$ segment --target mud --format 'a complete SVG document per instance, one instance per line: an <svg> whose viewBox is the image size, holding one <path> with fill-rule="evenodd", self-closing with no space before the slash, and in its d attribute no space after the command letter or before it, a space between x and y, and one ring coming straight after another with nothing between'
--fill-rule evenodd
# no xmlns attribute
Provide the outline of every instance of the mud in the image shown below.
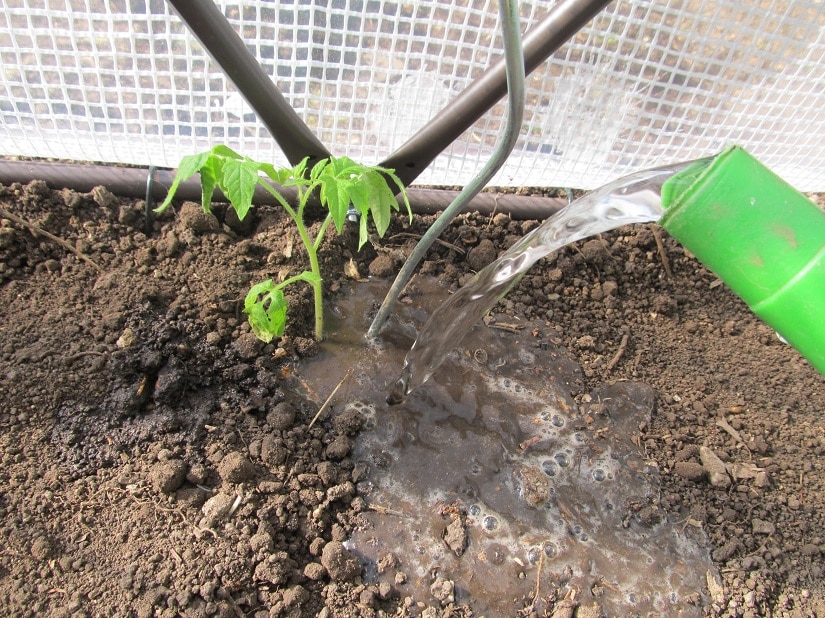
<svg viewBox="0 0 825 618"><path fill-rule="evenodd" d="M262 210L244 226L219 207L213 219L188 206L159 218L145 235L142 202L120 199L101 188L84 195L35 184L0 188L0 207L59 237L100 266L99 270L53 241L0 216L0 290L3 313L0 337L0 614L12 616L274 616L477 615L458 575L453 580L434 563L423 578L396 553L386 552L363 568L352 535L369 529L377 512L364 491L369 478L356 448L372 428L368 414L347 412L346 404L360 399L357 380L314 420L327 395L304 377L309 359L325 348L312 341L309 290L292 290L289 330L276 344L264 346L251 337L239 308L249 283L299 272L305 267L295 235L277 211ZM823 458L825 447L823 379L708 272L654 225L629 227L570 247L538 264L493 312L483 328L534 324L581 371L564 392L575 415L594 418L599 391L634 382L649 393L649 414L621 432L657 476L657 488L620 507L633 526L669 526L708 546L714 574L692 601L701 614L716 616L815 616L825 614L823 579ZM537 223L467 214L453 225L421 269L449 291L467 279L481 249L500 252ZM355 253L355 237L328 238L321 253L330 306L368 274L374 260L395 265L429 222L423 217L410 224L397 220L384 244ZM609 579L585 575L546 582L501 615L593 615L611 612ZM467 498L432 504L447 558L458 566L478 553L484 519ZM519 477L525 497L544 499L545 479L528 470ZM542 559L545 574L564 573L563 554ZM484 353L471 343L457 353L462 362L477 363ZM411 341L404 330L393 344ZM501 556L515 550L502 543Z"/></svg>

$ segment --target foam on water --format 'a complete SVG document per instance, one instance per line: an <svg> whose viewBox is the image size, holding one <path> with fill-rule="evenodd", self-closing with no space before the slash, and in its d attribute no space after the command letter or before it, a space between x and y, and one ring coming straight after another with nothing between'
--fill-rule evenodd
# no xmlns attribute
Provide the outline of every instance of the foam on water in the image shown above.
<svg viewBox="0 0 825 618"><path fill-rule="evenodd" d="M615 383L575 399L582 386L580 369L564 349L554 345L545 324L530 324L518 333L475 327L470 346L452 353L427 386L412 393L401 406L388 407L383 400L396 368L425 312L418 306L406 305L380 345L369 349L351 344L366 327L372 292L378 299L383 291L370 283L342 301L346 324L336 320L320 357L302 368L303 377L317 393L331 391L348 367L355 367L356 382L335 403L332 414L352 404L366 416L366 428L355 442L354 459L368 471L357 487L371 509L366 515L370 525L350 538L350 546L362 557L370 578L394 583L397 570L408 576L399 593L434 604L430 587L437 576L455 583L455 600L492 615L513 615L539 592L536 609L553 606L543 598L552 593L574 595L579 602L598 602L609 615L702 615L695 603L702 595L711 562L697 531L665 521L654 507L659 488L657 470L634 441L640 423L648 420L653 404L653 389L637 383ZM431 306L446 294L430 281L421 296ZM399 566L385 569L387 553L396 556Z"/></svg>

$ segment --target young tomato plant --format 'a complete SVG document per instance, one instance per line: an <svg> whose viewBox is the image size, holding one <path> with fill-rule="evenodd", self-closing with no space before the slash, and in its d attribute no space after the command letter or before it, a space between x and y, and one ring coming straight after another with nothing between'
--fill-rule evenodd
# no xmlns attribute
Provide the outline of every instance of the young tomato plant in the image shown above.
<svg viewBox="0 0 825 618"><path fill-rule="evenodd" d="M241 221L251 208L255 188L259 185L269 192L293 220L308 255L310 269L278 283L270 279L252 286L245 299L244 311L256 336L266 342L282 335L286 324L287 302L282 289L300 280L312 286L314 295L315 335L318 340L323 339L323 309L322 278L319 267L318 252L330 223L341 233L351 204L360 215L359 250L368 239L368 215L372 219L379 237L383 236L389 225L392 211L400 207L387 181L388 178L398 187L410 218L412 214L403 184L392 170L376 166L365 166L346 157L325 159L308 169L307 158L292 168L279 168L243 156L220 144L209 151L183 158L166 199L156 210L161 211L169 206L181 182L200 172L203 210L210 212L212 195L215 188L219 188L231 203ZM328 211L316 235L312 237L304 220L304 214L310 198L316 190L321 203ZM272 184L295 188L297 192L297 207L292 207Z"/></svg>

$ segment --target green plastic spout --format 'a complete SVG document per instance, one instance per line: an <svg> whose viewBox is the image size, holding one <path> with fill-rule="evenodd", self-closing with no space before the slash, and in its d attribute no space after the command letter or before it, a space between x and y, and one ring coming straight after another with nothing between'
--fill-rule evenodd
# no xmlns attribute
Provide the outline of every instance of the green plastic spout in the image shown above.
<svg viewBox="0 0 825 618"><path fill-rule="evenodd" d="M825 375L825 213L806 197L794 189L740 147L733 146L713 158L701 161L673 176L662 188L662 226L743 299L756 314L806 357L819 372Z"/></svg>

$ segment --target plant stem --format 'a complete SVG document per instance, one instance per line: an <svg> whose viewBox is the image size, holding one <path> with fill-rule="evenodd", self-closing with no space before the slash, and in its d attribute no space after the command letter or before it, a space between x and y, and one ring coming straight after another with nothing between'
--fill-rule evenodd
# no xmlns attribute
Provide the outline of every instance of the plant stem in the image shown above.
<svg viewBox="0 0 825 618"><path fill-rule="evenodd" d="M306 249L309 260L311 272L318 277L318 283L310 283L313 289L314 299L315 325L315 338L320 342L323 338L323 309L322 286L320 268L315 243L312 242L302 219L294 217L295 222L301 239Z"/></svg>
<svg viewBox="0 0 825 618"><path fill-rule="evenodd" d="M311 194L310 190L304 191L299 185L298 190L299 205L296 212L277 191L266 183L261 183L277 199L296 225L300 238L306 249L310 265L311 272L318 277L318 283L309 282L313 290L315 320L314 325L315 338L320 342L323 338L324 323L323 318L323 285L317 253L325 232L332 218L329 213L322 225L315 242L312 242L303 220L303 213L308 199Z"/></svg>

